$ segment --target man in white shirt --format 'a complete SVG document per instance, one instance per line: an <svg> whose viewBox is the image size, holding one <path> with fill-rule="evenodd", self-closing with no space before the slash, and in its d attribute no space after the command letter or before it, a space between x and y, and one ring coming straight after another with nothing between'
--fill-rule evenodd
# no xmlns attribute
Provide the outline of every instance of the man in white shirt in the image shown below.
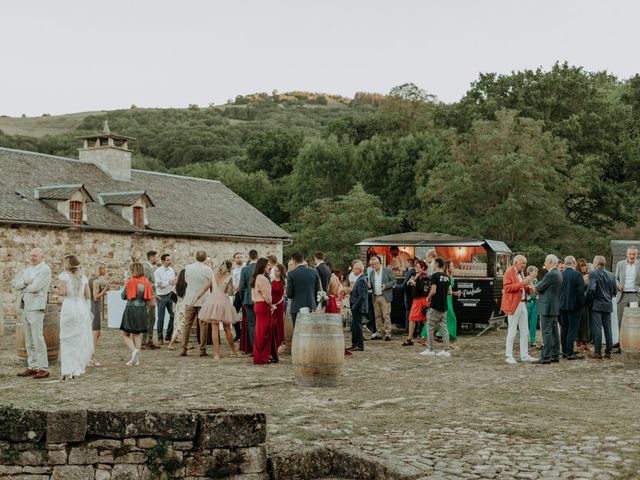
<svg viewBox="0 0 640 480"><path fill-rule="evenodd" d="M196 262L190 264L185 267L185 279L187 286L184 298L185 308L185 318L183 334L183 342L181 356L187 356L187 351L191 330L195 322L198 321L198 314L203 303L204 304L205 294L196 301L196 297L209 281L213 281L214 274L211 268L205 263L208 257L205 251L196 251ZM200 345L200 356L207 356L205 348L207 343ZM204 331L202 337L204 339Z"/></svg>
<svg viewBox="0 0 640 480"><path fill-rule="evenodd" d="M174 269L171 267L172 261L170 254L163 254L161 257L161 266L155 270L154 274L155 278L156 295L158 299L157 305L158 311L158 322L157 326L158 336L158 340L161 345L164 344L164 340L168 341L172 338L174 322L174 314L173 303L171 300L171 293L176 282L176 275ZM164 327L165 311L169 311L169 321L167 327L166 336L163 336L164 332Z"/></svg>
<svg viewBox="0 0 640 480"><path fill-rule="evenodd" d="M640 300L638 293L640 289L640 266L637 260L638 254L638 249L634 246L628 246L626 253L626 259L617 263L615 273L615 278L618 290L617 307L617 315L619 329L621 325L624 308L629 306L630 302L639 302ZM613 347L620 347L618 345Z"/></svg>

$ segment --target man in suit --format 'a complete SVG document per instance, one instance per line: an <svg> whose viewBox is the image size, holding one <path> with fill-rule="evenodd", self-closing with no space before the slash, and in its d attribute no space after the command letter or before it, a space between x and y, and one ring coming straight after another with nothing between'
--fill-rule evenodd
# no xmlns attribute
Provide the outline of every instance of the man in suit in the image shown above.
<svg viewBox="0 0 640 480"><path fill-rule="evenodd" d="M521 362L531 362L536 360L528 354L528 330L527 294L530 290L531 281L524 274L524 270L526 266L527 260L523 255L516 255L513 259L513 265L505 271L503 282L501 309L507 315L508 321L508 327L505 350L506 364L517 364L513 354L513 344L519 329L520 335L519 345Z"/></svg>
<svg viewBox="0 0 640 480"><path fill-rule="evenodd" d="M592 320L592 332L594 343L594 352L590 357L596 359L602 359L601 351L602 349L602 331L604 328L605 340L606 344L605 349L605 358L610 360L612 351L611 315L613 298L616 294L617 285L615 276L605 268L606 262L604 256L595 256L593 262L593 271L589 273L589 285L587 291L587 301L591 304L592 308L591 318Z"/></svg>
<svg viewBox="0 0 640 480"><path fill-rule="evenodd" d="M291 315L294 328L296 323L297 315L301 308L307 308L311 311L317 308L316 299L321 285L319 275L316 269L304 265L304 257L300 252L296 252L291 255L292 268L287 274L286 296L291 300Z"/></svg>
<svg viewBox="0 0 640 480"><path fill-rule="evenodd" d="M362 328L363 324L363 317L368 311L368 296L367 281L364 274L364 265L359 259L353 263L352 270L355 276L355 281L350 296L350 306L352 314L352 322L351 326L352 336L352 346L347 350L352 351L364 351L364 341Z"/></svg>
<svg viewBox="0 0 640 480"><path fill-rule="evenodd" d="M558 330L559 302L559 296L563 280L562 275L557 269L558 259L556 255L550 254L545 258L544 268L548 271L542 280L534 288L535 292L539 295L538 302L538 310L540 315L543 344L542 357L535 363L540 364L549 364L553 362L559 362L560 350L560 346Z"/></svg>
<svg viewBox="0 0 640 480"><path fill-rule="evenodd" d="M577 334L581 318L581 313L584 303L584 281L582 275L576 271L576 259L572 256L567 256L564 261L565 265L565 269L562 273L562 283L560 293L560 312L559 319L561 331L560 337L563 357L569 360L582 359L582 355L577 355L574 351L574 344Z"/></svg>
<svg viewBox="0 0 640 480"><path fill-rule="evenodd" d="M319 275L323 291L328 292L328 286L332 272L325 262L325 256L323 252L319 251L315 253L314 258L316 265L316 269Z"/></svg>
<svg viewBox="0 0 640 480"><path fill-rule="evenodd" d="M47 303L48 293L51 282L51 269L44 261L44 252L39 248L34 248L30 254L30 260L31 266L21 273L14 283L14 288L20 292L20 307L22 311L23 325L28 368L16 375L23 377L32 377L36 379L40 379L49 377L48 367L47 348L44 338L43 331L44 316Z"/></svg>
<svg viewBox="0 0 640 480"><path fill-rule="evenodd" d="M255 249L249 250L249 263L243 267L240 273L240 277L239 288L243 306L244 306L247 319L248 329L249 346L252 350L254 344L255 324L255 319L254 304L251 297L251 280L256 263L258 259L258 253Z"/></svg>
<svg viewBox="0 0 640 480"><path fill-rule="evenodd" d="M396 282L392 270L381 265L380 258L376 256L371 258L370 264L372 268L368 275L368 279L369 287L372 291L373 304L375 317L376 332L371 336L371 340L380 340L391 341L391 304L393 296L393 288Z"/></svg>
<svg viewBox="0 0 640 480"><path fill-rule="evenodd" d="M617 286L618 293L617 302L617 318L619 330L621 326L624 308L629 306L630 302L640 302L640 298L639 294L640 288L640 262L637 261L638 253L638 249L634 246L628 246L626 253L626 259L617 263L615 271L615 279Z"/></svg>
<svg viewBox="0 0 640 480"><path fill-rule="evenodd" d="M159 348L153 341L154 326L156 319L156 306L154 302L154 305L148 304L147 309L147 332L142 334L142 338L141 340L142 344L141 349L146 350L151 350ZM148 251L146 255L148 260L143 264L144 268L145 276L152 286L153 287L154 297L156 292L155 271L158 263L157 251Z"/></svg>
<svg viewBox="0 0 640 480"><path fill-rule="evenodd" d="M213 280L214 275L212 269L206 264L207 256L206 252L199 250L196 254L196 262L190 264L185 267L185 280L187 287L184 298L185 308L185 317L183 335L183 342L181 356L187 356L187 351L190 334L194 323L197 321L198 314L206 296L204 294L197 302L195 299L198 294L205 286L210 279ZM207 356L206 349L206 342L204 349L201 341L200 348L200 356ZM204 334L200 338L207 338Z"/></svg>

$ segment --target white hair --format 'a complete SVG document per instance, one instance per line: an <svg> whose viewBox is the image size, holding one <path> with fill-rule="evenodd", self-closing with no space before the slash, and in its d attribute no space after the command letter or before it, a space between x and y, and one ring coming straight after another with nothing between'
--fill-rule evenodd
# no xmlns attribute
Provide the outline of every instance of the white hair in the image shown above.
<svg viewBox="0 0 640 480"><path fill-rule="evenodd" d="M557 256L553 254L548 254L546 257L545 262L549 262L553 265L551 266L555 266L558 264L559 260Z"/></svg>
<svg viewBox="0 0 640 480"><path fill-rule="evenodd" d="M603 267L606 266L606 260L604 256L600 255L596 255L594 258L594 263L598 265Z"/></svg>
<svg viewBox="0 0 640 480"><path fill-rule="evenodd" d="M354 267L358 267L363 270L364 270L364 265L362 261L361 260L357 260L353 262L352 269L356 268Z"/></svg>
<svg viewBox="0 0 640 480"><path fill-rule="evenodd" d="M638 248L636 246L632 245L631 245L629 246L628 246L626 250L627 252L632 251L638 252Z"/></svg>
<svg viewBox="0 0 640 480"><path fill-rule="evenodd" d="M576 264L576 260L574 256L573 256L570 255L565 257L564 262L567 266L575 266Z"/></svg>
<svg viewBox="0 0 640 480"><path fill-rule="evenodd" d="M526 263L526 259L527 260L525 256L521 254L516 254L518 255L515 255L512 262L514 265L521 260L524 260Z"/></svg>

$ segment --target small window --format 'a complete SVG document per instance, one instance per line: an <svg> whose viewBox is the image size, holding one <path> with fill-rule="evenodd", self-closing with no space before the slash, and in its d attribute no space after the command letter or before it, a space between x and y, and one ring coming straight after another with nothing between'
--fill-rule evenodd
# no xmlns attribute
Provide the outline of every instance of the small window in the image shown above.
<svg viewBox="0 0 640 480"><path fill-rule="evenodd" d="M138 206L134 206L136 207L133 207L133 222L134 226L141 229L144 228L144 211L143 207Z"/></svg>
<svg viewBox="0 0 640 480"><path fill-rule="evenodd" d="M69 208L69 219L76 225L82 225L83 209L83 202L79 201L70 201Z"/></svg>

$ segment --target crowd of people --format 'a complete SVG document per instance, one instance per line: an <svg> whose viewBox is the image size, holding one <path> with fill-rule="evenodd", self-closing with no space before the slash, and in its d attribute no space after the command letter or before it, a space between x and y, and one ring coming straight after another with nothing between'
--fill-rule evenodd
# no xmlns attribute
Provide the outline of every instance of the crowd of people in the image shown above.
<svg viewBox="0 0 640 480"><path fill-rule="evenodd" d="M390 341L392 337L390 316L393 289L397 282L392 269L383 265L379 256L371 255L367 269L361 260L355 260L348 275L333 267L319 251L309 260L300 253L292 254L287 268L274 256L260 257L256 250L249 250L246 264L241 252L215 266L204 251L197 251L194 262L175 273L170 254L148 251L144 263L133 261L129 267L121 297L126 303L120 326L124 341L130 352L127 366L139 366L141 350L154 350L164 345L184 356L197 347L190 344L192 329L196 329L200 357L210 356L206 348L211 342L214 360L221 359L220 339L223 331L231 356L245 354L252 357L254 364L278 363L281 350L285 344L285 312L289 311L294 329L299 312L321 309L328 313L341 314L351 323L351 346L345 350L345 355L364 350L365 331L369 331L369 340ZM554 255L548 255L543 266L548 271L539 283L537 267L528 266L524 255L516 255L504 275L501 310L507 315L506 363L516 364L512 345L519 334L520 361L542 364L583 358L581 353L590 352L592 358L610 358L612 353L611 318L613 298L618 294L618 325L621 321L623 307L639 301L640 275L635 247L629 247L626 260L617 263L615 275L605 269L605 258L597 255L590 265L569 255L562 262ZM82 376L87 366L100 366L97 355L105 296L115 285L108 280L107 264L95 263L90 279L84 272L76 255L67 255L54 289L62 300L60 315L61 380ZM461 292L453 290L452 264L429 251L425 260L403 259L406 315L408 335L401 345L411 347L417 335L427 347L420 355L449 357L455 345L457 327L452 298ZM31 250L31 266L21 273L14 283L21 296L28 367L17 375L39 379L49 377L46 343L43 336L43 321L51 280L51 270L44 260L44 252L38 248ZM542 334L542 345L535 343L538 320ZM539 360L529 354L530 348L542 349ZM602 357L602 330L605 337L605 353ZM442 342L442 349L436 353L436 341Z"/></svg>
<svg viewBox="0 0 640 480"><path fill-rule="evenodd" d="M538 282L538 269L534 266L526 267L527 259L522 255L515 255L512 266L504 274L501 310L507 315L508 321L505 355L507 364L516 364L513 349L515 338L519 335L520 361L544 365L559 362L561 357L567 360L585 359L584 352L592 359L610 359L614 349L620 350L619 344L613 345L612 336L612 320L613 304L617 301L617 322L620 329L624 307L638 305L640 286L640 269L637 260L638 250L631 245L626 252L627 259L617 262L615 274L607 270L605 257L597 255L589 265L585 259L577 259L570 255L561 260L554 254L547 255L544 264L546 275ZM536 345L536 328L539 321L543 343ZM541 350L540 359L530 355L530 347ZM604 357L602 353L602 336L604 332L605 342Z"/></svg>

